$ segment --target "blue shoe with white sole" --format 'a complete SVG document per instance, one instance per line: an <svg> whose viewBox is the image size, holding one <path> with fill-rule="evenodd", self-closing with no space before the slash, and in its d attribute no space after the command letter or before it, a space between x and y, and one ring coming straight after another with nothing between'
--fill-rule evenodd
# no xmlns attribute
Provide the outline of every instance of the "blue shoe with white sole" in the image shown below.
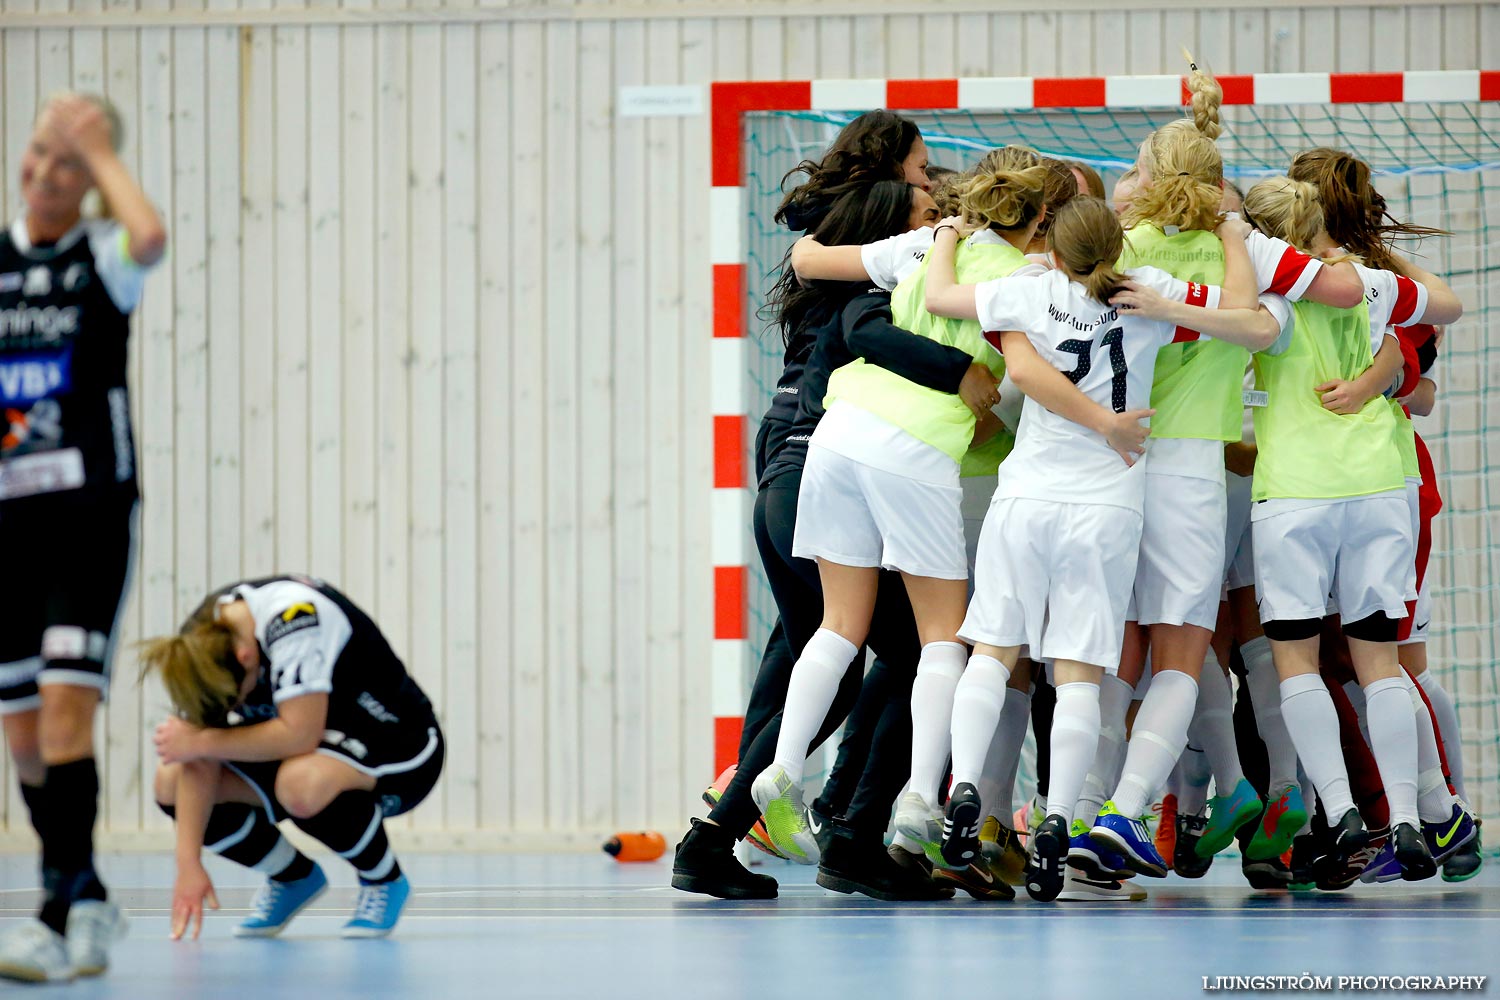
<svg viewBox="0 0 1500 1000"><path fill-rule="evenodd" d="M377 884L361 883L354 916L343 928L342 936L346 938L378 938L388 936L396 925L407 902L411 889L409 882L403 873L393 881Z"/></svg>
<svg viewBox="0 0 1500 1000"><path fill-rule="evenodd" d="M1122 815L1111 800L1103 806L1089 834L1095 843L1120 855L1130 869L1150 877L1165 878L1167 874L1166 863L1154 846L1154 838L1139 819Z"/></svg>
<svg viewBox="0 0 1500 1000"><path fill-rule="evenodd" d="M282 882L271 879L259 890L252 903L252 914L234 930L236 937L270 937L279 934L294 917L324 893L328 887L327 875L315 864L312 874L299 880Z"/></svg>

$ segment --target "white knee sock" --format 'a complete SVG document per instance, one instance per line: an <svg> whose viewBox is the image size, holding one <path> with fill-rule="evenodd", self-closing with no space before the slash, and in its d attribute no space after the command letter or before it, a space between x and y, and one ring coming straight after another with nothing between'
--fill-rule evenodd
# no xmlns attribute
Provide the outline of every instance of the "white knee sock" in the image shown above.
<svg viewBox="0 0 1500 1000"><path fill-rule="evenodd" d="M1192 744L1203 748L1213 770L1217 795L1230 796L1243 777L1232 720L1232 689L1211 650L1206 656L1198 686L1198 699L1188 735Z"/></svg>
<svg viewBox="0 0 1500 1000"><path fill-rule="evenodd" d="M1164 782L1187 742L1187 733L1198 699L1198 683L1186 674L1175 670L1162 670L1153 676L1147 695L1137 715L1127 750L1123 772L1112 798L1117 809L1126 816L1139 818Z"/></svg>
<svg viewBox="0 0 1500 1000"><path fill-rule="evenodd" d="M1354 804L1340 742L1338 718L1332 699L1318 674L1304 674L1280 682L1283 717L1303 768L1323 802L1329 822L1335 825Z"/></svg>
<svg viewBox="0 0 1500 1000"><path fill-rule="evenodd" d="M1049 815L1061 815L1069 824L1074 815L1085 778L1097 751L1100 729L1100 688L1092 683L1075 682L1058 685L1050 740L1051 756L1048 799L1045 811Z"/></svg>
<svg viewBox="0 0 1500 1000"><path fill-rule="evenodd" d="M1100 727L1097 751L1084 783L1075 815L1092 826L1108 793L1117 784L1125 753L1125 720L1132 699L1133 687L1114 676L1106 674L1102 679L1100 687Z"/></svg>
<svg viewBox="0 0 1500 1000"><path fill-rule="evenodd" d="M978 786L982 782L986 763L1006 699L1010 672L998 659L985 655L975 654L969 658L968 664L955 688L951 724L953 781L955 785L965 782Z"/></svg>
<svg viewBox="0 0 1500 1000"><path fill-rule="evenodd" d="M1204 816L1210 782L1214 775L1206 753L1190 740L1184 748L1178 762L1179 783L1177 808L1180 815Z"/></svg>
<svg viewBox="0 0 1500 1000"><path fill-rule="evenodd" d="M1417 809L1419 818L1425 823L1440 822L1450 817L1455 800L1442 773L1442 761L1438 750L1436 733L1431 714L1413 679L1403 671L1399 678L1403 681L1413 708L1417 742Z"/></svg>
<svg viewBox="0 0 1500 1000"><path fill-rule="evenodd" d="M1417 766L1418 758L1416 725L1411 707L1411 699L1400 676L1375 681L1364 688L1371 749L1376 759L1389 806L1391 827L1404 822L1418 826L1417 801Z"/></svg>
<svg viewBox="0 0 1500 1000"><path fill-rule="evenodd" d="M1416 678L1430 701L1437 718L1438 730L1454 787L1461 798L1468 802L1463 779L1464 770L1461 731L1454 701L1430 667Z"/></svg>
<svg viewBox="0 0 1500 1000"><path fill-rule="evenodd" d="M920 794L930 806L937 806L938 788L948 758L954 693L964 669L967 651L961 643L937 642L925 645L922 649L911 697L913 732L910 789Z"/></svg>
<svg viewBox="0 0 1500 1000"><path fill-rule="evenodd" d="M857 647L833 631L819 628L808 641L793 670L783 711L774 765L782 768L793 781L801 781L810 744L832 705L844 675L858 651Z"/></svg>
<svg viewBox="0 0 1500 1000"><path fill-rule="evenodd" d="M1246 676L1259 734L1266 747L1268 759L1268 791L1274 798L1285 786L1297 784L1297 764L1296 749L1287 730L1282 714L1279 684L1268 639L1263 635L1239 646L1246 668Z"/></svg>
<svg viewBox="0 0 1500 1000"><path fill-rule="evenodd" d="M1014 787L1029 722L1031 697L1029 692L1012 689L1007 692L1000 719L985 765L985 784L980 787L986 814L997 818L1004 826L1011 826L1014 807Z"/></svg>

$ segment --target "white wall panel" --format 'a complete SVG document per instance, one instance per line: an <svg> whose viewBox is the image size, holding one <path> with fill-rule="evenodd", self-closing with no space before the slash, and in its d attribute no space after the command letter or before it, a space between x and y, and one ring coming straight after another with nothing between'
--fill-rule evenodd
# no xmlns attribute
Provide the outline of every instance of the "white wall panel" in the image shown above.
<svg viewBox="0 0 1500 1000"><path fill-rule="evenodd" d="M678 825L710 776L709 381L708 118L616 119L618 87L744 79L1179 73L1182 42L1222 72L1498 68L1500 16L1487 4L1268 6L1225 13L1179 3L1127 13L1065 1L1036 13L1032 4L823 3L828 17L785 17L748 3L493 4L448 0L443 16L411 14L403 0L0 0L0 199L15 213L19 161L40 96L67 85L108 91L127 119L126 159L170 221L172 254L149 282L131 358L145 494L141 557L124 639L172 628L208 587L241 575L306 569L336 580L375 615L442 711L450 740L446 783L411 826L528 835ZM103 724L104 826L116 839L164 825L150 803L150 729L162 700L124 661ZM3 829L25 829L8 768Z"/></svg>

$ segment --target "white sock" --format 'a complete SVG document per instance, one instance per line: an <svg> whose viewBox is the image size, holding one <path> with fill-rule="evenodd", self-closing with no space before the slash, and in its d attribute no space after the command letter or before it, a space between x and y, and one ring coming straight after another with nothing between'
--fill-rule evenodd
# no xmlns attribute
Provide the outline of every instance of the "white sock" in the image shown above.
<svg viewBox="0 0 1500 1000"><path fill-rule="evenodd" d="M1432 717L1412 678L1403 671L1400 676L1412 704L1417 742L1417 813L1422 822L1440 822L1449 818L1455 799L1443 774Z"/></svg>
<svg viewBox="0 0 1500 1000"><path fill-rule="evenodd" d="M1023 746L1029 725L1031 696L1029 692L1012 689L1006 695L995 737L992 741L985 767L985 781L992 789L993 798L984 799L986 813L997 818L1004 825L1009 827L1013 821L1014 803L1014 787ZM982 786L981 795L985 794Z"/></svg>
<svg viewBox="0 0 1500 1000"><path fill-rule="evenodd" d="M1188 734L1190 742L1204 749L1213 771L1217 794L1228 797L1243 779L1232 717L1232 692L1230 684L1211 651L1206 655L1199 682L1198 699Z"/></svg>
<svg viewBox="0 0 1500 1000"><path fill-rule="evenodd" d="M773 766L780 766L794 782L801 782L809 748L836 697L842 679L858 651L857 647L833 631L819 628L807 642L791 674Z"/></svg>
<svg viewBox="0 0 1500 1000"><path fill-rule="evenodd" d="M1324 804L1329 823L1334 825L1354 806L1339 736L1338 717L1331 697L1319 674L1304 674L1283 680L1280 684L1283 717L1303 768Z"/></svg>
<svg viewBox="0 0 1500 1000"><path fill-rule="evenodd" d="M1273 797L1283 788L1297 783L1297 764L1296 749L1290 738L1282 715L1280 690L1269 641L1264 635L1239 646L1246 668L1246 678L1260 736L1265 745L1268 758L1268 790Z"/></svg>
<svg viewBox="0 0 1500 1000"><path fill-rule="evenodd" d="M954 785L965 782L978 786L983 780L986 763L1006 699L1010 672L1000 661L990 656L975 654L969 658L968 664L954 691L951 728L952 748L952 776Z"/></svg>
<svg viewBox="0 0 1500 1000"><path fill-rule="evenodd" d="M1123 772L1112 798L1117 809L1126 816L1135 818L1140 816L1164 782L1187 742L1187 733L1198 699L1198 683L1186 674L1175 670L1163 670L1154 675L1146 697L1137 715L1127 750Z"/></svg>
<svg viewBox="0 0 1500 1000"><path fill-rule="evenodd" d="M1068 825L1073 818L1085 777L1097 751L1100 729L1100 687L1087 681L1059 684L1056 689L1056 702L1050 739L1051 759L1048 798L1045 811L1048 816L1060 815Z"/></svg>
<svg viewBox="0 0 1500 1000"><path fill-rule="evenodd" d="M1418 826L1417 801L1417 762L1418 758L1416 726L1410 700L1402 678L1394 677L1375 681L1364 688L1372 751L1376 759L1389 806L1392 829L1401 822Z"/></svg>
<svg viewBox="0 0 1500 1000"><path fill-rule="evenodd" d="M1185 746L1178 762L1180 779L1177 808L1179 815L1205 816L1209 784L1213 777L1213 770L1203 749L1190 741Z"/></svg>
<svg viewBox="0 0 1500 1000"><path fill-rule="evenodd" d="M923 646L911 695L913 729L910 789L920 794L929 805L935 807L938 800L938 787L948 758L954 693L964 669L967 651L961 643L937 642Z"/></svg>
<svg viewBox="0 0 1500 1000"><path fill-rule="evenodd" d="M1441 740L1453 785L1460 797L1468 801L1463 779L1464 768L1460 726L1454 701L1430 667L1416 678L1431 703L1438 725L1438 735Z"/></svg>
<svg viewBox="0 0 1500 1000"><path fill-rule="evenodd" d="M1100 688L1100 726L1097 751L1083 785L1075 816L1092 826L1109 790L1116 786L1125 755L1125 720L1132 699L1133 687L1115 676L1107 674L1102 677Z"/></svg>

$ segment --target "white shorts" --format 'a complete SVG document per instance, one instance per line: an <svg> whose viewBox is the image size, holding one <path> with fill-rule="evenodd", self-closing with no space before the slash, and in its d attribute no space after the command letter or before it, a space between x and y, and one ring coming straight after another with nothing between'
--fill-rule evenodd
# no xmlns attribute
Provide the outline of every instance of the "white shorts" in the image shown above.
<svg viewBox="0 0 1500 1000"><path fill-rule="evenodd" d="M1250 514L1251 504L1252 478L1226 473L1227 500L1225 589L1223 596L1227 597L1227 591L1255 586L1254 561Z"/></svg>
<svg viewBox="0 0 1500 1000"><path fill-rule="evenodd" d="M1100 666L1112 675L1118 671L1125 618L1139 547L1141 517L1133 511L1115 506L1067 504L1009 496L993 500L980 537L975 594L958 635L966 641L1004 647L1028 645L1033 659L1067 659Z"/></svg>
<svg viewBox="0 0 1500 1000"><path fill-rule="evenodd" d="M1426 644L1432 612L1430 585L1432 568L1429 564L1428 574L1424 577L1419 589L1413 617L1413 626L1407 639L1402 641L1399 645Z"/></svg>
<svg viewBox="0 0 1500 1000"><path fill-rule="evenodd" d="M1191 624L1211 630L1216 626L1224 572L1227 501L1224 483L1168 474L1151 474L1147 465L1144 522L1134 589L1136 619L1142 624Z"/></svg>
<svg viewBox="0 0 1500 1000"><path fill-rule="evenodd" d="M1345 622L1355 622L1381 611L1393 619L1405 618L1409 577L1414 577L1414 551L1407 508L1403 494L1392 492L1310 506L1295 506L1279 512L1266 507L1266 515L1253 521L1257 594L1261 621L1321 619L1330 608L1330 596Z"/></svg>
<svg viewBox="0 0 1500 1000"><path fill-rule="evenodd" d="M844 566L889 568L917 576L959 580L968 579L960 504L962 489L913 479L870 467L817 444L815 439L809 446L800 487L792 555L803 558L824 559Z"/></svg>
<svg viewBox="0 0 1500 1000"><path fill-rule="evenodd" d="M978 543L984 521L998 481L998 476L961 477L959 481L962 492L962 513L966 555L969 573L969 597L973 595Z"/></svg>

